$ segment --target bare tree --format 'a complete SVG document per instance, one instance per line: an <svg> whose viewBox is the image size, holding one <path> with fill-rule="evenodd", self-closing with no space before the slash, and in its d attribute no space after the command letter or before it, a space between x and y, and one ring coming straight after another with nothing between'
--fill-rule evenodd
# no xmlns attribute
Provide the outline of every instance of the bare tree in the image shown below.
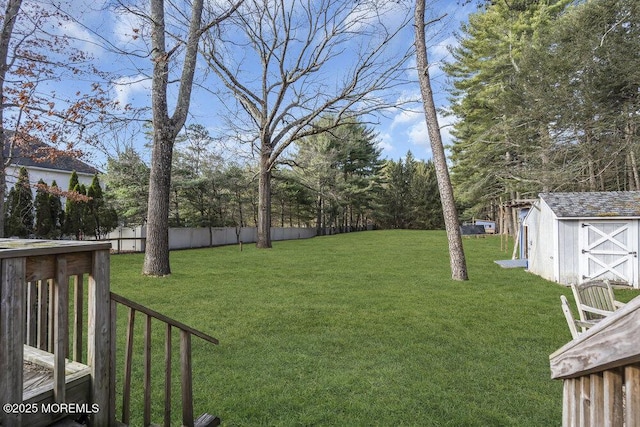
<svg viewBox="0 0 640 427"><path fill-rule="evenodd" d="M237 14L227 21L226 38L212 33L205 41L204 56L226 89L218 96L232 119L235 134L248 136L259 159L259 207L257 248L271 248L271 177L279 159L292 143L307 136L324 132L355 116L361 117L391 106L394 102L388 102L390 90L405 83L403 67L412 54L411 49L399 36L410 21L410 9L397 2L330 0L247 0ZM319 116L330 116L334 119L324 126L317 126ZM396 90L393 101L399 97Z"/></svg>
<svg viewBox="0 0 640 427"><path fill-rule="evenodd" d="M150 0L150 13L147 18L151 29L151 59L153 64L152 85L152 153L149 186L149 196L147 222L147 235L143 274L154 276L162 276L170 274L168 231L169 225L170 185L173 148L177 136L186 121L190 103L198 53L198 45L202 34L233 14L242 0L229 6L225 12L203 24L204 0L194 0L191 6L188 28L183 38L167 30L165 6L165 0ZM181 61L181 71L177 79L179 86L173 112L170 116L168 97L170 82L170 63ZM174 19L182 11L172 11L168 19ZM167 35L173 40L172 48L167 48Z"/></svg>
<svg viewBox="0 0 640 427"><path fill-rule="evenodd" d="M440 194L448 240L452 279L461 281L468 280L466 263L456 207L443 144L434 101L430 77L425 34L425 0L416 0L414 24L415 28L415 36L416 58L419 81L432 153Z"/></svg>

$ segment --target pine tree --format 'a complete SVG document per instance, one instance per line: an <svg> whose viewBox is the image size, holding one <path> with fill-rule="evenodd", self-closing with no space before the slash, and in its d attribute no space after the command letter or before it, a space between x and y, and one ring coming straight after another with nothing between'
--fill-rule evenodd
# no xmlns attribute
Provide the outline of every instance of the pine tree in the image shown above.
<svg viewBox="0 0 640 427"><path fill-rule="evenodd" d="M66 200L65 211L65 217L63 230L65 235L73 235L78 241L81 237L82 231L82 219L84 207L84 203L81 196L86 195L86 194L82 192L82 188L79 182L77 173L73 171L70 179L69 188L70 193Z"/></svg>
<svg viewBox="0 0 640 427"><path fill-rule="evenodd" d="M30 185L28 172L26 168L21 167L19 171L18 180L10 192L8 200L9 204L6 221L5 231L7 236L15 236L23 238L28 238L33 232L34 224L33 201L33 196Z"/></svg>
<svg viewBox="0 0 640 427"><path fill-rule="evenodd" d="M55 180L51 183L49 198L48 200L49 204L50 215L52 222L52 228L49 237L55 239L59 238L62 234L62 229L64 225L64 216L65 212L62 208L62 204L61 199L59 193L59 189L57 184Z"/></svg>
<svg viewBox="0 0 640 427"><path fill-rule="evenodd" d="M50 195L46 184L41 178L37 185L36 195L34 204L35 210L35 235L39 238L50 238L54 229L54 222L51 215L50 202Z"/></svg>

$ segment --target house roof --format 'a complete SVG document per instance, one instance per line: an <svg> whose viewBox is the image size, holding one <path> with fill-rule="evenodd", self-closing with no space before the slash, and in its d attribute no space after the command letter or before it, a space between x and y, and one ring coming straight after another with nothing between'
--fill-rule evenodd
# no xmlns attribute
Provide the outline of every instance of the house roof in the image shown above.
<svg viewBox="0 0 640 427"><path fill-rule="evenodd" d="M101 172L94 167L63 151L57 149L35 138L29 138L29 141L22 140L20 144L14 144L11 164L17 167L36 167L48 169L58 170L81 173L92 175ZM4 155L6 159L9 155L9 144L5 144L4 149Z"/></svg>
<svg viewBox="0 0 640 427"><path fill-rule="evenodd" d="M633 217L640 216L640 191L625 191L623 192L577 192L555 193L541 193L540 197L551 209L558 218L612 217Z"/></svg>

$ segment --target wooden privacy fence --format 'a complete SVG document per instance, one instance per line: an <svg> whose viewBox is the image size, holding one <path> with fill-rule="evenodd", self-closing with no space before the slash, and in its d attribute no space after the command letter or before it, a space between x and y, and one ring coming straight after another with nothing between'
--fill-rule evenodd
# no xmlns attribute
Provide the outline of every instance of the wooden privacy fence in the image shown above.
<svg viewBox="0 0 640 427"><path fill-rule="evenodd" d="M640 427L640 296L636 298L581 335L558 350L550 356L551 378L563 380L563 426L599 427L606 426Z"/></svg>

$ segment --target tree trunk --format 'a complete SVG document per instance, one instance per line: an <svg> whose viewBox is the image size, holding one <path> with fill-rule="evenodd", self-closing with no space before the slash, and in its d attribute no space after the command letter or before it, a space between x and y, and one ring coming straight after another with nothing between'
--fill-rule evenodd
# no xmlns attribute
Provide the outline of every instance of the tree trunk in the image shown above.
<svg viewBox="0 0 640 427"><path fill-rule="evenodd" d="M9 0L6 5L5 13L0 36L0 99L4 99L4 85L6 76L9 66L7 62L10 42L13 35L13 30L17 16L21 8L22 0ZM4 151L4 147L6 143L6 133L4 127L4 109L0 105L0 237L5 237L5 220L4 213L5 209L6 187L6 179Z"/></svg>
<svg viewBox="0 0 640 427"><path fill-rule="evenodd" d="M170 179L171 172L173 140L168 132L163 132L154 143L152 155L152 167L150 172L147 229L147 237L143 270L144 274L155 276L164 276L171 273L169 259L169 213Z"/></svg>
<svg viewBox="0 0 640 427"><path fill-rule="evenodd" d="M257 236L257 240L256 247L261 248L272 248L271 237L271 171L269 165L270 152L263 152L261 155L259 181L259 188Z"/></svg>
<svg viewBox="0 0 640 427"><path fill-rule="evenodd" d="M184 125L188 113L198 51L198 45L201 32L201 22L204 0L195 0L192 5L191 14L175 108L173 116L169 116L167 97L169 81L169 64L171 52L167 52L165 40L165 19L164 0L150 0L150 20L152 25L151 38L153 71L152 86L153 143L149 187L149 198L147 220L147 236L143 274L153 276L164 276L171 273L169 261L169 217L171 172L173 148L177 134Z"/></svg>
<svg viewBox="0 0 640 427"><path fill-rule="evenodd" d="M316 235L320 236L325 234L322 231L322 197L320 193L318 193L316 201Z"/></svg>
<svg viewBox="0 0 640 427"><path fill-rule="evenodd" d="M451 270L453 280L468 280L466 263L457 211L453 194L453 190L446 162L446 158L443 145L431 86L427 54L424 17L425 13L425 0L416 0L416 6L414 22L416 32L415 37L416 55L418 75L428 131L441 201L448 240Z"/></svg>

